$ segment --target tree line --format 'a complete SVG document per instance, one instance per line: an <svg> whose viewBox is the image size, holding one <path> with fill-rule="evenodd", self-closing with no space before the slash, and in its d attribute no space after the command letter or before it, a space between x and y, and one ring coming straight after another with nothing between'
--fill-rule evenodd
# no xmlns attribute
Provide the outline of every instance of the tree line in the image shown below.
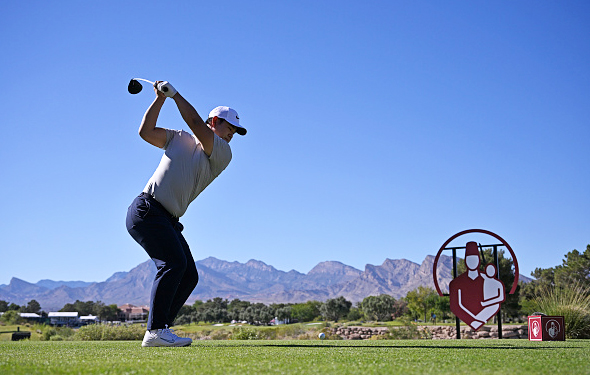
<svg viewBox="0 0 590 375"><path fill-rule="evenodd" d="M253 303L236 299L230 301L219 297L211 299L205 302L198 300L192 305L186 305L182 307L176 320L176 324L186 324L203 322L208 323L228 323L234 321L239 321L257 325L268 325L275 319L286 323L301 322L307 322L317 320L333 321L346 320L358 320L362 319L388 321L404 315L408 310L408 303L403 299L396 300L393 296L383 294L379 296L371 296L366 298L354 308L352 303L341 296L324 302L314 301L309 301L302 303L283 303L266 305L262 303Z"/></svg>

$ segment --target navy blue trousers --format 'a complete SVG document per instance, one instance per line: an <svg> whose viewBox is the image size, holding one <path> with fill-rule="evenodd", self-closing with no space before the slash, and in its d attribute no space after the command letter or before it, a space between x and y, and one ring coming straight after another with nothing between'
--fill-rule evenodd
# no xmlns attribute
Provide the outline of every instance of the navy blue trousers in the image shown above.
<svg viewBox="0 0 590 375"><path fill-rule="evenodd" d="M150 308L147 325L148 330L165 328L165 325L171 326L180 309L184 304L198 283L198 273L188 245L182 234L183 226L178 220L165 210L163 206L150 195L142 192L133 202L128 209L126 220L127 229L130 234L145 250L156 265L157 273L152 286L150 302Z"/></svg>

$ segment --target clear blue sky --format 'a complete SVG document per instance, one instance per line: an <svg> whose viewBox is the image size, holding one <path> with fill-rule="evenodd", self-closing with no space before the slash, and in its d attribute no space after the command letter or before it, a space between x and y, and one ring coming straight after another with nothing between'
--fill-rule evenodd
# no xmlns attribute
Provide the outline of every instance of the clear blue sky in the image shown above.
<svg viewBox="0 0 590 375"><path fill-rule="evenodd" d="M149 258L127 233L124 225L127 206L139 194L159 162L161 151L138 138L137 128L154 95L149 87L134 97L126 92L130 77L170 81L204 117L217 104L235 107L249 135L232 140L233 160L227 169L195 200L181 221L196 260L211 256L230 261L260 260L281 270L307 272L321 261L336 260L360 269L386 260L404 258L419 263L455 233L472 228L483 228L501 235L515 250L523 274L560 264L566 252L590 244L590 145L590 4L586 1L527 1L505 2L469 1L194 1L14 2L2 2L0 30L0 124L4 140L0 153L3 164L0 187L1 226L0 233L1 285L16 277L35 283L40 279L102 281L118 271L127 271ZM188 130L171 100L162 109L159 126Z"/></svg>

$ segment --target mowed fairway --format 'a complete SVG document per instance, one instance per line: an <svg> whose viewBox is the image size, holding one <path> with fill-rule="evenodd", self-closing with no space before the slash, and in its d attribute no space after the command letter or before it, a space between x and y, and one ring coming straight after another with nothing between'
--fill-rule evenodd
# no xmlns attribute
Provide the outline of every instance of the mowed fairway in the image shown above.
<svg viewBox="0 0 590 375"><path fill-rule="evenodd" d="M198 341L188 348L141 348L139 342L74 342L70 341L46 342L38 341L0 342L0 374L254 374L495 374L590 374L590 340L571 340L563 342L532 342L521 340L397 340L387 341Z"/></svg>

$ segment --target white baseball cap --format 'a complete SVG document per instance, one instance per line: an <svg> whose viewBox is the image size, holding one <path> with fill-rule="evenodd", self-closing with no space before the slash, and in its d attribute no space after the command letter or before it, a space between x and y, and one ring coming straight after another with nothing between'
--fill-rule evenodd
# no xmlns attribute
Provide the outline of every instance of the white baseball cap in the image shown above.
<svg viewBox="0 0 590 375"><path fill-rule="evenodd" d="M246 134L247 130L239 124L239 117L236 111L230 107L224 106L218 106L212 110L209 114L208 118L218 117L227 121L232 125L236 127L236 132L242 136Z"/></svg>

